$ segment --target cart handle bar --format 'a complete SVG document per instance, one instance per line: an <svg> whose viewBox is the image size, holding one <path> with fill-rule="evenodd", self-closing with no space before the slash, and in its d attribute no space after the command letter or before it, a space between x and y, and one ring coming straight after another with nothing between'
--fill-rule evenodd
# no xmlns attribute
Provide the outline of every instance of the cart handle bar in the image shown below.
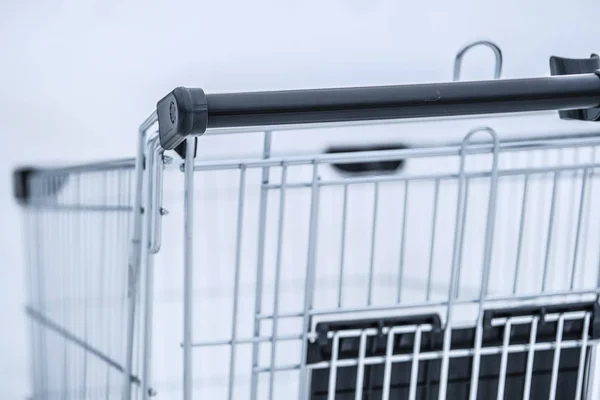
<svg viewBox="0 0 600 400"><path fill-rule="evenodd" d="M212 128L250 127L310 123L416 118L552 110L567 110L595 108L600 106L600 72L522 79L508 79L481 81L419 84L391 86L322 89L220 94L205 94L202 89L178 87L158 102L157 111L161 146L166 150L173 149L190 135L199 135Z"/></svg>

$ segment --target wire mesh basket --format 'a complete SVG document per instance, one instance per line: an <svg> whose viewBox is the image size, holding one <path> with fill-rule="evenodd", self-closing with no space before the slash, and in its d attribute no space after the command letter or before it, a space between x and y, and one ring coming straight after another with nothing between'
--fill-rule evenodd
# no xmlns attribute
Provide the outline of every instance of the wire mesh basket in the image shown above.
<svg viewBox="0 0 600 400"><path fill-rule="evenodd" d="M486 125L468 131L462 141L446 144L342 146L293 153L277 151L277 138L287 136L346 138L396 126L399 119L552 110L565 119L596 121L600 104L599 58L585 60L551 59L554 77L328 90L205 95L200 89L177 89L163 99L141 127L137 158L69 167L17 169L14 191L24 210L32 347L33 399L153 398L272 399L293 396L303 399L370 399L595 398L595 352L600 333L598 314L600 215L592 201L599 195L597 155L600 137L592 131L559 136L535 135L507 138ZM212 145L224 154L214 159L201 156Z"/></svg>

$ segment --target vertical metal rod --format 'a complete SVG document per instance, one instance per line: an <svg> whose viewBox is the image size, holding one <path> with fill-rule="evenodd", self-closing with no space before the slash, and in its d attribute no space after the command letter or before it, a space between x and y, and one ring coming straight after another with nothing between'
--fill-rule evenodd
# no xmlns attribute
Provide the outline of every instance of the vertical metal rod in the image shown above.
<svg viewBox="0 0 600 400"><path fill-rule="evenodd" d="M363 331L360 336L359 349L358 363L357 368L357 373L355 389L355 400L362 400L363 389L364 381L364 361L366 350L366 346L367 338L366 331Z"/></svg>
<svg viewBox="0 0 600 400"><path fill-rule="evenodd" d="M428 275L426 297L426 301L429 301L431 297L431 289L433 270L434 259L435 239L437 219L437 215L439 195L440 182L439 178L435 180L434 195L432 217L432 224L430 244Z"/></svg>
<svg viewBox="0 0 600 400"><path fill-rule="evenodd" d="M113 300L120 311L115 324L115 314L117 314L117 309L109 308L107 320L104 326L104 330L103 334L107 339L107 355L111 357L114 344L114 330L120 330L122 335L127 333L123 331L123 326L119 325L123 322L124 311L125 307L117 300L121 300L114 293L122 293L124 299L126 295L126 289L119 288L119 276L122 276L123 268L123 259L119 260L121 262L115 262L114 258L118 252L113 245L116 240L115 236L107 234L108 230L104 229L104 236L102 248L105 255L104 263L107 270L107 282L106 289L110 295L107 298L107 304L112 304ZM105 400L112 398L111 387L111 373L113 373L111 366L107 364L106 369L105 387L107 388ZM113 185L106 185L105 194L106 198L105 202L107 205L112 193ZM110 226L114 217L109 219L109 215L103 214L106 226ZM127 194L131 194L131 174L127 174L128 178ZM129 228L125 233L119 236L128 243ZM126 204L131 207L131 200ZM119 225L119 233L122 229ZM108 173L106 178L108 182Z"/></svg>
<svg viewBox="0 0 600 400"><path fill-rule="evenodd" d="M400 250L399 263L399 267L397 287L397 296L396 303L400 303L401 301L403 274L404 265L406 234L406 221L408 216L407 209L408 198L409 188L409 182L408 179L405 183L404 199L403 210L403 214L401 238Z"/></svg>
<svg viewBox="0 0 600 400"><path fill-rule="evenodd" d="M564 316L562 313L559 317L557 325L556 342L556 346L554 352L552 371L551 379L550 388L549 400L554 400L556 396L556 392L558 373L559 364L563 332L564 322Z"/></svg>
<svg viewBox="0 0 600 400"><path fill-rule="evenodd" d="M516 259L515 272L513 284L513 289L512 293L515 294L517 290L518 281L519 275L523 240L523 236L525 225L527 205L529 177L530 175L526 173L524 180L523 195L521 209L519 229L517 244Z"/></svg>
<svg viewBox="0 0 600 400"><path fill-rule="evenodd" d="M332 350L330 366L328 387L327 400L335 400L336 390L337 370L337 366L339 346L339 332L335 332L333 337Z"/></svg>
<svg viewBox="0 0 600 400"><path fill-rule="evenodd" d="M146 283L146 276L149 271L153 271L153 255L156 251L149 251L142 245L141 266L138 275L138 289L136 292L136 303L139 310L136 314L134 347L135 361L135 375L143 373L143 367L139 366L143 359L148 358L148 364L150 365L148 379L148 386L152 375L151 361L152 351L147 354L142 354L144 346L143 337L145 326L145 320L144 316L146 312L152 312L152 306L149 310L145 310L142 300L142 295L145 295L145 290L140 290L142 282ZM150 236L155 230L151 231L148 224L143 227L142 243L150 243ZM133 397L135 399L140 398L139 393L141 385L132 385ZM148 338L151 350L152 335L150 334ZM141 396L146 395L150 398L150 386L147 392ZM152 295L151 293L149 299L152 304ZM148 213L148 219L154 216ZM152 209L153 205L148 208ZM116 222L119 223L119 218Z"/></svg>
<svg viewBox="0 0 600 400"><path fill-rule="evenodd" d="M144 291L141 285L142 279L148 271L148 264L152 262L150 255L145 246L141 245L140 266L137 277L137 289L135 292L135 302L137 310L135 314L134 331L134 345L133 354L134 356L132 373L139 374L140 366L141 351L140 347L142 340L140 336L143 326L143 320L141 317L145 311L141 299ZM150 232L148 224L143 223L143 231L141 239L142 244L148 243ZM131 385L132 397L134 399L139 398L139 391L140 385ZM120 246L120 235L116 235L116 243L117 253L114 259L120 260L119 254ZM149 205L146 208L147 211L143 218L152 216L150 212L153 206ZM115 222L118 228L119 221L118 217Z"/></svg>
<svg viewBox="0 0 600 400"><path fill-rule="evenodd" d="M193 332L192 305L193 279L193 248L194 226L194 160L195 138L188 138L186 145L186 157L184 163L184 179L185 183L184 196L184 289L183 307L184 309L183 316L183 400L192 400L192 336Z"/></svg>
<svg viewBox="0 0 600 400"><path fill-rule="evenodd" d="M271 367L269 379L269 400L273 399L275 375L276 353L277 338L278 334L279 310L279 295L280 289L281 263L283 243L283 234L285 215L285 201L287 178L287 166L285 163L282 167L279 204L279 214L277 236L277 246L276 263L273 306L272 332L271 345L271 354L270 365Z"/></svg>
<svg viewBox="0 0 600 400"><path fill-rule="evenodd" d="M46 305L49 290L47 285L48 279L48 259L50 256L48 248L48 240L51 236L50 231L50 225L48 219L48 211L43 210L40 217L42 222L41 227L42 231L41 234L43 249L42 263L40 266L41 276L40 285L42 292L40 306L43 314L47 316L48 311ZM48 375L52 368L49 362L50 360L49 348L47 330L42 327L42 354L44 354L44 359L43 361L44 393L48 393L51 382ZM42 202L46 201L45 199L50 193L49 184L47 180L42 180L39 185L43 185L42 194L43 197ZM71 314L70 322L75 326L72 315L73 304L70 304ZM73 283L76 270L71 272L71 285ZM76 355L76 348L73 362L69 365L73 365L77 362ZM76 263L73 261L70 268ZM73 256L74 258L76 253L74 250Z"/></svg>
<svg viewBox="0 0 600 400"><path fill-rule="evenodd" d="M530 398L531 383L532 379L534 357L535 355L535 347L537 333L537 329L539 318L538 316L534 316L531 323L529 345L525 375L525 378L523 394L523 400L529 400Z"/></svg>
<svg viewBox="0 0 600 400"><path fill-rule="evenodd" d="M576 235L573 258L570 281L570 290L574 289L577 267L578 255L582 222L583 211L585 206L585 198L587 179L588 169L584 169L583 173L579 207L578 214L577 224L576 229Z"/></svg>
<svg viewBox="0 0 600 400"><path fill-rule="evenodd" d="M88 324L89 310L87 306L87 301L89 297L90 290L89 285L89 276L88 269L82 267L81 272L82 281L81 288L82 291L80 308L81 312L83 341L89 343L88 330ZM89 226L90 213L84 213L82 220L82 237L81 235L83 253L80 265L86 265L93 270L93 262L90 257L91 253L91 234L93 231ZM83 398L87 398L88 382L88 352L83 350L82 371L83 380L82 384ZM88 175L87 180L86 189L83 194L84 200L89 194L89 189L91 177ZM81 201L82 205L85 202Z"/></svg>
<svg viewBox="0 0 600 400"><path fill-rule="evenodd" d="M122 264L127 255L120 252L132 251L133 243L128 246L123 246L120 235L111 235L108 241L107 252L110 258L108 262L114 266L114 271L111 281L112 287L115 288L115 302L118 309L118 315L116 315L116 322L110 324L109 329L112 341L112 345L120 350L122 336L123 324L128 323L125 319L129 311L128 306L128 288L130 283L127 279L123 279ZM132 207L132 215L127 220L126 229L122 237L128 240L132 238L129 236L135 227L135 219L140 217L140 229L142 229L143 221L144 217L141 212L141 204L139 211ZM139 188L132 184L136 177L137 170L133 170L128 176L127 204L130 206L134 205L136 195L138 190L143 190L143 179L141 183L142 187ZM147 230L143 229L140 233L139 241L140 249L139 255L141 258L141 244L143 240L143 236ZM107 370L107 386L110 382L111 371ZM113 216L111 223L119 224L119 220ZM116 329L111 329L110 326L116 326ZM111 322L113 318L114 311L111 315ZM140 258L139 265L143 265ZM124 271L129 274L131 270ZM129 341L129 336L124 338ZM119 188L113 191L118 192ZM129 335L129 330L125 334Z"/></svg>
<svg viewBox="0 0 600 400"><path fill-rule="evenodd" d="M477 398L479 375L480 370L481 354L482 343L483 329L479 323L476 327L475 335L474 348L473 360L472 364L471 373L470 390L469 399L474 400Z"/></svg>
<svg viewBox="0 0 600 400"><path fill-rule="evenodd" d="M110 303L110 299L106 296L107 286L107 277L109 276L111 268L107 266L105 253L106 249L106 221L107 217L106 213L102 213L100 217L100 223L99 236L97 244L99 249L102 249L99 256L98 281L98 296L100 303L100 309L98 317L98 328L95 330L98 334L99 342L104 342L107 354L110 358L110 343L107 339L107 317L106 309ZM99 196L102 200L101 203L104 207L109 205L108 196L107 173L101 174L102 178L99 184ZM97 378L95 384L102 388L102 372L99 367ZM108 397L109 388L107 384L105 387L105 397ZM107 364L107 369L109 368Z"/></svg>
<svg viewBox="0 0 600 400"><path fill-rule="evenodd" d="M372 303L373 278L374 272L375 250L376 240L377 220L378 214L379 192L379 184L375 182L374 187L374 201L372 221L371 249L370 256L370 262L368 284L368 297L367 304L369 307Z"/></svg>
<svg viewBox="0 0 600 400"><path fill-rule="evenodd" d="M239 300L239 286L240 278L241 256L244 210L246 166L241 164L240 169L240 175L238 201L237 220L236 247L235 259L233 300L232 315L232 329L229 368L228 399L232 400L234 391L235 377L236 344L237 338L237 319Z"/></svg>
<svg viewBox="0 0 600 400"><path fill-rule="evenodd" d="M45 251L45 213L47 212L40 208L36 220L36 247L38 274L37 273L38 301L37 306L42 314L46 316L46 304L45 271L47 255ZM39 343L41 357L40 362L41 365L40 370L41 392L45 395L48 390L48 356L46 348L46 333L43 327L38 325ZM36 189L38 198L43 198L46 194L45 190L46 188L41 178L37 181Z"/></svg>
<svg viewBox="0 0 600 400"><path fill-rule="evenodd" d="M545 293L547 281L548 266L550 257L552 240L552 235L554 224L554 219L556 200L556 194L558 183L558 179L559 173L558 171L554 173L553 188L551 202L547 236L546 245L543 274L542 281L542 286L541 291Z"/></svg>
<svg viewBox="0 0 600 400"><path fill-rule="evenodd" d="M416 330L413 348L413 355L412 360L410 381L409 394L409 400L416 400L416 392L418 379L419 361L418 354L419 356L421 345L422 331L422 327L418 326Z"/></svg>
<svg viewBox="0 0 600 400"><path fill-rule="evenodd" d="M150 382L151 377L152 347L153 302L154 280L154 250L156 234L155 229L156 227L152 220L157 218L157 209L160 205L156 201L156 197L155 192L159 191L162 192L162 188L158 181L160 178L154 174L155 169L162 169L162 161L158 156L162 153L159 149L157 136L148 142L148 160L146 168L147 195L146 204L146 211L143 216L143 233L141 239L144 242L142 259L145 259L144 317L143 342L143 354L142 377L141 387L143 400L149 398L151 389ZM156 174L162 176L162 170Z"/></svg>
<svg viewBox="0 0 600 400"><path fill-rule="evenodd" d="M466 228L466 222L468 206L470 182L470 178L465 178L465 198L463 206L464 210L462 214L462 229L460 235L460 247L458 250L457 276L456 280L457 284L456 291L455 295L457 299L460 297L460 286L462 269L463 261L464 243L464 239Z"/></svg>
<svg viewBox="0 0 600 400"><path fill-rule="evenodd" d="M58 252L57 263L60 270L60 274L59 278L62 296L66 297L62 302L60 322L66 327L67 319L69 313L66 298L68 298L68 277L71 271L67 271L68 266L65 259L68 259L70 241L67 237L68 225L65 221L68 219L68 216L58 214L60 222L56 234ZM66 392L64 396L66 400L69 398L69 375L68 371L69 359L69 343L65 337L63 340L63 364L62 366L63 380L62 384ZM52 179L54 185L57 185L56 176ZM55 196L54 203L59 203Z"/></svg>
<svg viewBox="0 0 600 400"><path fill-rule="evenodd" d="M571 254L571 246L575 245L571 239L571 234L573 231L573 227L575 220L572 216L572 211L575 210L575 206L577 194L577 185L576 178L580 171L579 169L574 169L569 171L568 183L570 187L567 191L569 197L567 201L568 204L562 207L563 210L570 210L566 213L568 216L564 229L567 233L565 240L564 265L566 266L571 264L572 254L575 255L576 249ZM562 149L561 152L573 152L573 164L580 165L580 152L578 147L573 149ZM562 271L569 273L565 278L565 282L569 280L570 274L575 274L573 270L569 271L565 267ZM582 185L585 180L586 170L585 167L583 170ZM578 212L578 214L582 212L581 207Z"/></svg>
<svg viewBox="0 0 600 400"><path fill-rule="evenodd" d="M62 322L66 328L74 332L73 311L73 300L70 301L66 300L74 298L73 289L74 285L75 271L73 267L76 263L76 250L66 251L65 255L60 261L63 265L63 270L65 274L65 282L63 285L63 295L65 300L63 305L64 313ZM69 400L74 392L75 381L74 376L70 369L75 365L76 353L77 349L73 349L65 339L63 346L63 352L64 356L62 368L64 373L63 380L65 387L65 392L64 399ZM66 221L65 226L65 234L62 241L65 249L70 245L71 247L77 241L76 237L73 233L76 219L74 213L64 217ZM66 197L69 197L65 200L71 204L76 204L77 200L75 197L76 192L73 188ZM71 182L75 185L77 174L69 178Z"/></svg>
<svg viewBox="0 0 600 400"><path fill-rule="evenodd" d="M71 258L70 272L72 277L70 284L70 295L73 299L77 299L78 295L79 281L79 270L78 266L81 265L80 255L81 249L80 239L81 235L80 223L81 217L80 213L75 213L73 217L73 224L71 241L78 244ZM74 377L71 383L69 398L77 397L78 379L80 370L79 361L81 349L75 347L72 352L73 361L69 363L70 373ZM79 314L77 308L77 301L73 301L70 306L70 329L77 333ZM80 173L76 175L73 191L73 204L80 204L80 193L81 175Z"/></svg>
<svg viewBox="0 0 600 400"><path fill-rule="evenodd" d="M592 398L591 393L598 393L598 376L597 372L598 368L598 346L588 346L588 350L589 354L588 359L589 360L587 370L584 375L583 379L584 381L583 388L581 396L582 399L588 399Z"/></svg>
<svg viewBox="0 0 600 400"><path fill-rule="evenodd" d="M584 319L582 334L581 342L581 346L577 378L575 400L578 400L582 398L584 375L585 366L588 341L589 330L590 320L590 314L586 312Z"/></svg>
<svg viewBox="0 0 600 400"><path fill-rule="evenodd" d="M598 260L598 264L596 268L596 271L598 271L596 278L596 284L595 288L600 288L600 257ZM600 293L599 293L596 299L598 301L600 301Z"/></svg>
<svg viewBox="0 0 600 400"><path fill-rule="evenodd" d="M466 195L465 191L466 181L466 175L464 166L465 160L465 154L464 149L461 149L457 195L457 200L452 260L451 264L450 281L448 292L448 303L446 313L446 319L444 328L443 347L442 357L440 371L440 381L438 393L438 400L446 400L446 393L448 373L450 344L452 331L452 320L453 306L456 299L458 271L459 254L461 246L463 223L463 219L462 214L467 211L463 206Z"/></svg>
<svg viewBox="0 0 600 400"><path fill-rule="evenodd" d="M390 329L388 333L386 348L385 362L383 382L382 395L382 400L389 400L390 389L391 383L391 376L392 362L391 358L393 354L393 345L395 333L393 329Z"/></svg>
<svg viewBox="0 0 600 400"><path fill-rule="evenodd" d="M88 263L92 267L88 272L86 281L88 285L86 292L87 301L85 310L88 321L88 342L101 344L101 336L99 335L102 315L102 309L96 307L97 302L102 298L102 293L100 289L103 284L103 271L102 258L94 252L98 247L101 240L99 228L89 229L89 238ZM90 372L88 382L89 387L86 391L86 397L90 397L94 392L98 392L99 383L97 377L99 369L92 358L89 368ZM89 180L92 188L91 193L101 204L102 200L102 195L100 191L102 173L97 173L94 178ZM98 219L102 216L96 216L92 213L89 213L90 224L100 226Z"/></svg>
<svg viewBox="0 0 600 400"><path fill-rule="evenodd" d="M103 213L103 223L101 245L103 257L102 265L105 272L104 278L106 282L103 284L105 296L101 301L107 305L106 316L102 323L102 335L106 340L107 356L112 357L112 327L116 326L113 321L117 310L112 308L113 302L117 303L114 298L114 291L118 287L115 283L114 275L117 268L112 259L114 252L112 249L113 236L108 234L112 221L110 217L107 213ZM111 366L107 364L105 370L104 386L106 390L104 398L106 400L110 399L112 395L110 381L112 371ZM112 186L108 184L110 175L106 173L103 193L105 197L103 204L107 205L109 201ZM124 238L127 244L128 238ZM121 334L126 334L123 330ZM125 235L129 235L128 231Z"/></svg>
<svg viewBox="0 0 600 400"><path fill-rule="evenodd" d="M25 208L22 217L23 226L21 242L24 246L22 252L24 249L25 271L26 277L25 281L26 303L28 307L35 309L34 304L35 283L33 278L35 274L34 267L35 260L34 255L35 249L39 244L34 242L33 229L33 216L31 210ZM37 366L40 362L37 358L37 345L35 324L32 320L28 322L29 327L28 331L31 354L29 358L29 369L30 389L34 398L38 398L38 379ZM27 186L29 193L33 195L33 191L31 185L31 179ZM64 303L63 305L63 321L64 319Z"/></svg>
<svg viewBox="0 0 600 400"><path fill-rule="evenodd" d="M595 168L590 168L588 171L588 176L589 184L587 189L585 205L586 210L584 211L585 216L583 219L583 238L580 252L583 256L583 264L585 265L589 255L588 248L590 244L589 235L591 226L590 211L593 208L592 199L594 191L595 173ZM589 148L590 152L591 161L592 165L596 163L596 146ZM585 274L580 274L579 280L578 284L582 287L586 287Z"/></svg>
<svg viewBox="0 0 600 400"><path fill-rule="evenodd" d="M494 234L495 228L496 207L498 178L498 155L499 141L495 131L490 128L479 128L471 131L464 139L461 147L464 151L471 137L476 133L480 131L489 133L493 141L492 162L489 193L484 246L484 250L483 267L480 292L478 308L479 308L477 321L476 336L476 348L473 363L471 379L471 387L470 396L471 400L476 399L478 386L478 380L480 363L481 359L480 354L483 326L484 305L488 290L489 278L491 267Z"/></svg>
<svg viewBox="0 0 600 400"><path fill-rule="evenodd" d="M305 400L307 397L308 372L306 366L307 357L308 335L310 319L310 311L313 305L313 301L316 267L316 252L318 224L319 198L319 192L318 163L313 160L313 169L311 189L311 205L309 231L309 238L306 276L304 292L305 294L303 310L303 334L301 350L301 358L299 378L299 400Z"/></svg>
<svg viewBox="0 0 600 400"><path fill-rule="evenodd" d="M268 191L267 186L269 182L269 167L262 167L261 188L259 203L259 217L257 261L256 270L256 280L255 299L254 316L253 337L256 338L260 336L260 321L259 316L262 309L262 297L263 281L266 223ZM258 365L260 344L257 340L252 346L252 365L250 395L251 400L256 400L258 387L258 373L255 371ZM270 157L271 145L271 131L264 132L263 153L263 159L267 159Z"/></svg>
<svg viewBox="0 0 600 400"><path fill-rule="evenodd" d="M26 214L29 224L28 231L24 231L25 235L31 235L30 241L25 240L24 244L30 243L27 252L30 258L29 270L30 284L30 296L28 300L29 306L36 310L39 310L40 296L39 278L40 272L40 231L39 226L40 224L39 211L32 209L27 209ZM39 348L41 339L40 336L40 330L37 323L30 319L31 323L32 345L32 351L33 385L35 395L41 393L42 379L41 370L42 361L40 357L41 351ZM28 184L28 189L34 202L38 194L37 180L34 174Z"/></svg>
<svg viewBox="0 0 600 400"><path fill-rule="evenodd" d="M137 284L137 278L140 267L142 224L142 201L144 162L146 143L146 132L157 120L157 115L154 111L139 128L138 137L137 152L135 164L135 174L136 178L135 189L135 198L133 206L133 211L134 215L131 236L131 243L129 256L128 275L127 302L127 314L125 367L123 373L122 396L122 400L131 400L131 385L130 378L132 370L134 333Z"/></svg>
<svg viewBox="0 0 600 400"><path fill-rule="evenodd" d="M338 287L338 308L342 308L343 288L344 264L345 260L345 252L346 230L347 218L348 196L348 186L347 184L343 186L343 199L342 218L340 254L340 267Z"/></svg>
<svg viewBox="0 0 600 400"><path fill-rule="evenodd" d="M498 387L497 394L497 400L503 400L504 398L505 385L506 379L508 352L508 347L510 343L511 326L512 322L510 317L505 324L501 360L499 375Z"/></svg>
<svg viewBox="0 0 600 400"><path fill-rule="evenodd" d="M73 265L74 284L73 293L73 298L78 300L73 301L74 326L74 331L78 333L79 326L81 315L78 302L80 298L81 282L81 268L78 267L83 264L83 244L82 213L75 213L75 224L74 237L78 245L76 249L75 259ZM75 372L74 373L78 378L81 371L82 354L86 351L80 347L75 350L75 362L72 366ZM76 187L74 191L75 195L75 204L82 204L81 197L82 175L81 173L77 175ZM77 390L79 383L77 377L75 380L73 392L74 397L82 396Z"/></svg>

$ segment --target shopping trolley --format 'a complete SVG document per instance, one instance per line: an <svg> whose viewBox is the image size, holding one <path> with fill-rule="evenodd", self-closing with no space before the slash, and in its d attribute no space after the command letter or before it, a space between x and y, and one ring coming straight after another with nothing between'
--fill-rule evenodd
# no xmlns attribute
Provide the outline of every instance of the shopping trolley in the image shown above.
<svg viewBox="0 0 600 400"><path fill-rule="evenodd" d="M32 344L32 397L38 399L146 398L277 399L379 399L596 398L595 353L600 334L598 314L600 215L592 200L599 195L597 151L600 143L595 124L584 124L578 134L506 137L487 126L472 128L459 143L338 148L316 151L308 143L324 136L347 137L388 129L404 119L450 118L470 115L557 111L562 119L589 121L600 120L600 62L597 56L582 60L551 58L552 77L378 87L206 95L202 90L178 88L158 102L157 109L140 127L137 158L57 168L22 168L15 172L15 197L23 204ZM302 136L305 152L277 155L275 134ZM214 158L201 157L211 147L227 155Z"/></svg>

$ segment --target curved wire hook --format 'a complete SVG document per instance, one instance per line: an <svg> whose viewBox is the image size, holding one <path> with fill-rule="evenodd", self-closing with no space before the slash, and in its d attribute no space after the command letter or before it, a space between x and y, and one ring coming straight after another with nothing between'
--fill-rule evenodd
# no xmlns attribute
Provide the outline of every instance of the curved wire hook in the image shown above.
<svg viewBox="0 0 600 400"><path fill-rule="evenodd" d="M484 46L490 48L494 53L496 59L494 73L494 79L499 79L501 75L503 60L502 52L498 46L494 43L490 41L482 40L481 41L477 41L467 45L460 50L457 54L455 58L454 67L453 80L456 81L460 80L460 75L462 63L462 59L467 52L474 47L479 46Z"/></svg>
<svg viewBox="0 0 600 400"><path fill-rule="evenodd" d="M467 149L473 136L480 132L487 133L491 136L493 145L492 150L492 164L490 172L490 190L488 204L488 215L486 224L486 228L484 253L484 271L487 271L491 260L491 251L496 204L496 194L498 177L499 139L497 134L494 129L486 126L475 128L469 131L462 141L459 154L460 158L458 181L458 192L456 216L453 257L449 297L449 301L458 295L457 290L460 278L459 273L461 261L460 255L463 244L462 233L464 229L464 219L466 194L465 190L467 179L465 168ZM487 293L487 287L483 288Z"/></svg>

